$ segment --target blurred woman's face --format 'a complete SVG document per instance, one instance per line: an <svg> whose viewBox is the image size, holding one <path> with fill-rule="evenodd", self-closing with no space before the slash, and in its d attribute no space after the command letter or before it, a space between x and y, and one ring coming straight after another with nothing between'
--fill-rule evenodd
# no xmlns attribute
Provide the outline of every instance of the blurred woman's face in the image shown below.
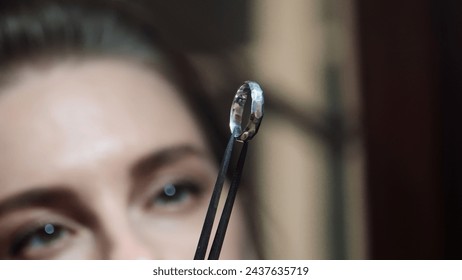
<svg viewBox="0 0 462 280"><path fill-rule="evenodd" d="M14 80L0 89L0 258L15 259L78 259L82 258L117 259L155 258L160 259L192 259L200 232L217 171L209 150L196 122L179 96L177 90L158 74L135 63L113 59L89 61L68 61L19 69ZM238 206L234 212L223 250L222 258L239 258L242 241L242 214Z"/></svg>

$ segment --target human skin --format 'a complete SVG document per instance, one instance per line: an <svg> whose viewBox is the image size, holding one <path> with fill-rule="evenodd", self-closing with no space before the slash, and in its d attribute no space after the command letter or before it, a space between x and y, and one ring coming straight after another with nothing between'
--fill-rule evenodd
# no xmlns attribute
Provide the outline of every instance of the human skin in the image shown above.
<svg viewBox="0 0 462 280"><path fill-rule="evenodd" d="M0 87L0 207L0 258L43 259L192 259L200 232L217 171L207 144L196 121L182 100L176 88L158 73L135 61L111 58L91 59L70 58L59 61L47 61L17 67L11 81ZM240 259L243 240L242 212L238 204L233 215L222 253L224 259Z"/></svg>

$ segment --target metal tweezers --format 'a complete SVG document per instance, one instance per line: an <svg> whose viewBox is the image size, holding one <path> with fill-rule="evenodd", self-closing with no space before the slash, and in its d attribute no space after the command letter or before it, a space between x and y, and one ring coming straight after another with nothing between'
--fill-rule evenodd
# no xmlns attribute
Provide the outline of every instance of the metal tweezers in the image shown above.
<svg viewBox="0 0 462 280"><path fill-rule="evenodd" d="M252 139L257 133L264 114L263 108L264 102L263 92L260 86L256 82L250 81L246 81L237 91L232 102L230 114L230 126L231 134L222 160L205 219L195 254L194 260L204 260L206 253L222 190L235 142L239 142L243 143L237 164L232 176L228 194L209 254L208 260L218 260L225 236L240 181L247 152L248 141ZM250 116L246 127L243 131L241 125L244 112L244 106L249 96L252 102Z"/></svg>

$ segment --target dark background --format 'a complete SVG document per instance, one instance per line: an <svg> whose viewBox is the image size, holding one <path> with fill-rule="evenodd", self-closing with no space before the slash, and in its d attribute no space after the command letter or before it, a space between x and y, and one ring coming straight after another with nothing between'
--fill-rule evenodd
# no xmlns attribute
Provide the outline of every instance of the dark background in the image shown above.
<svg viewBox="0 0 462 280"><path fill-rule="evenodd" d="M402 1L377 1L357 0L361 60L362 90L367 157L367 182L369 211L370 257L376 259L462 259L461 227L462 215L462 193L460 188L462 181L461 145L462 95L461 79L462 69L462 36L462 2L453 0L439 1L418 0Z"/></svg>

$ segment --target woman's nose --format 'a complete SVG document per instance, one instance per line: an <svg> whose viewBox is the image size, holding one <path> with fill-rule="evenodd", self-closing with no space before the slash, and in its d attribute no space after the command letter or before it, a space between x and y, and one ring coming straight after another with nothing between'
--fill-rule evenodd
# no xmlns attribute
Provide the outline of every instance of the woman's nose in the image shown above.
<svg viewBox="0 0 462 280"><path fill-rule="evenodd" d="M104 259L119 260L146 259L159 259L159 256L154 252L157 251L153 247L152 242L148 242L130 222L123 219L117 219L115 220L109 221L104 230L104 234L102 234L102 248Z"/></svg>
<svg viewBox="0 0 462 280"><path fill-rule="evenodd" d="M110 243L108 247L107 254L107 258L113 260L122 260L145 259L155 259L156 257L146 243L139 239L135 235L128 233L120 233Z"/></svg>

